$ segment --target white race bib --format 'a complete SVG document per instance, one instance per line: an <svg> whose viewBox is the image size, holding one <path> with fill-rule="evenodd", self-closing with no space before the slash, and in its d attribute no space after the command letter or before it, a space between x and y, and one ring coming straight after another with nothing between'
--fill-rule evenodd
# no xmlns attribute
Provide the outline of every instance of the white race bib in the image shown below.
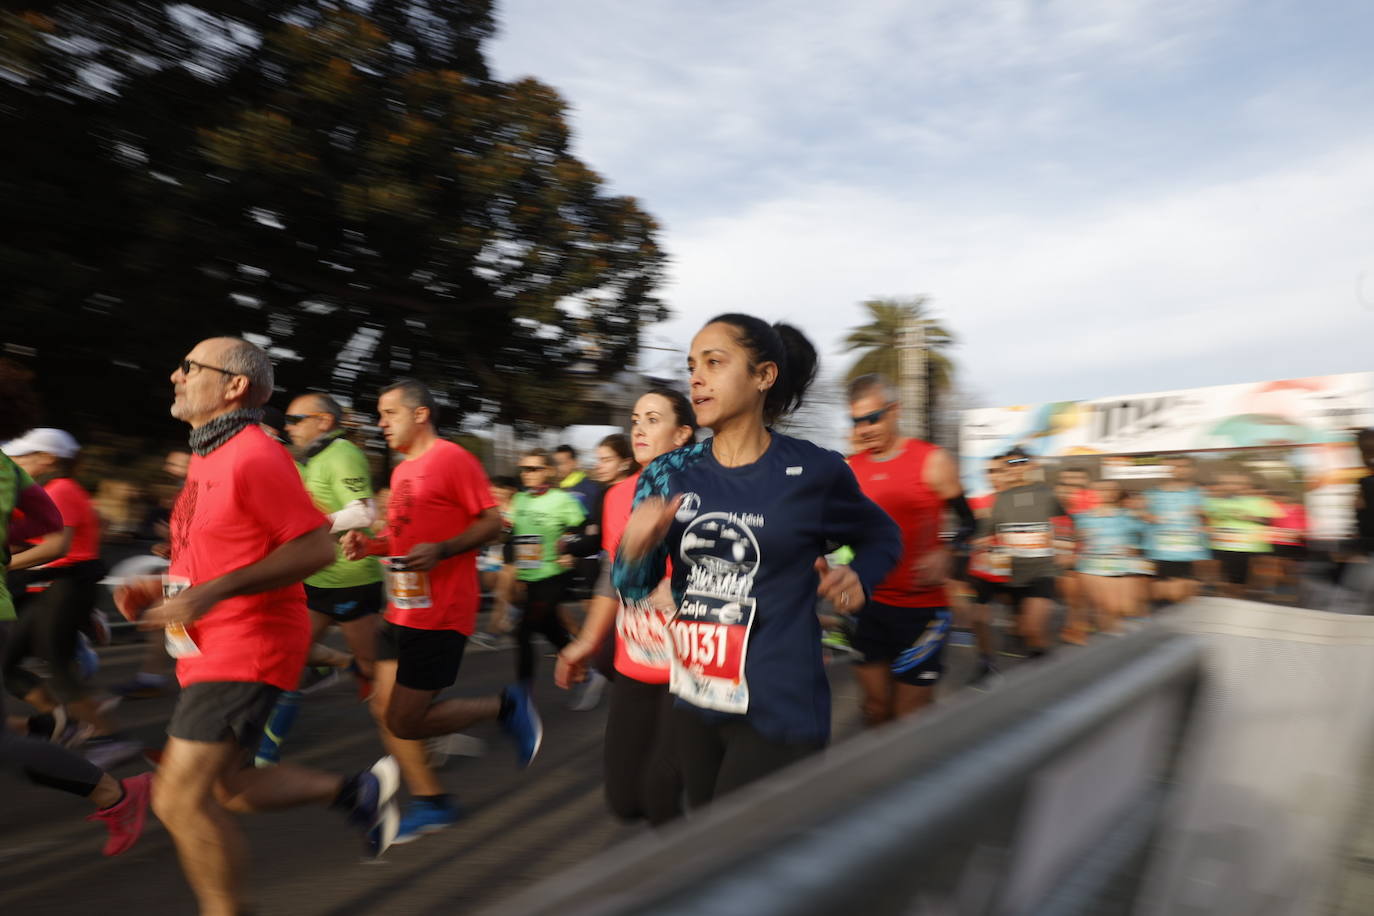
<svg viewBox="0 0 1374 916"><path fill-rule="evenodd" d="M1018 558L1045 558L1055 556L1053 529L1049 523L1006 523L998 526L998 544L1009 557Z"/></svg>
<svg viewBox="0 0 1374 916"><path fill-rule="evenodd" d="M544 564L544 549L542 537L538 535L524 535L512 538L512 542L516 569L521 570L539 570Z"/></svg>
<svg viewBox="0 0 1374 916"><path fill-rule="evenodd" d="M403 610L428 608L432 606L429 575L427 571L404 570L405 557L387 557L384 561L389 602L398 609Z"/></svg>
<svg viewBox="0 0 1374 916"><path fill-rule="evenodd" d="M732 599L688 591L669 626L672 642L670 692L696 707L730 713L745 714L749 706L749 690L744 674L749 638L755 617L755 598Z"/></svg>

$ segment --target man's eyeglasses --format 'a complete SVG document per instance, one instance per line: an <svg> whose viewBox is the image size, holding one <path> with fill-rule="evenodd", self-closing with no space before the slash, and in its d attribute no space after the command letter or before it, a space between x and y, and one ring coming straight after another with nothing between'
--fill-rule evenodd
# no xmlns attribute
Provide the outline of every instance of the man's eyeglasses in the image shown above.
<svg viewBox="0 0 1374 916"><path fill-rule="evenodd" d="M286 425L294 425L300 423L309 418L314 417L321 416L321 414L314 413L310 414L285 414L285 421Z"/></svg>
<svg viewBox="0 0 1374 916"><path fill-rule="evenodd" d="M547 468L544 466L521 465L518 469L521 473L533 473L545 471Z"/></svg>
<svg viewBox="0 0 1374 916"><path fill-rule="evenodd" d="M179 367L184 375L189 375L193 367L203 369L207 369L222 373L231 377L243 373L238 373L218 367L213 366L188 359L184 359L179 362Z"/></svg>
<svg viewBox="0 0 1374 916"><path fill-rule="evenodd" d="M1030 459L1026 457L1017 457L1004 460L1007 466L1017 466L1029 463Z"/></svg>
<svg viewBox="0 0 1374 916"><path fill-rule="evenodd" d="M878 410L864 415L852 416L852 422L855 427L866 424L875 424L881 421L887 412L894 406L890 404Z"/></svg>

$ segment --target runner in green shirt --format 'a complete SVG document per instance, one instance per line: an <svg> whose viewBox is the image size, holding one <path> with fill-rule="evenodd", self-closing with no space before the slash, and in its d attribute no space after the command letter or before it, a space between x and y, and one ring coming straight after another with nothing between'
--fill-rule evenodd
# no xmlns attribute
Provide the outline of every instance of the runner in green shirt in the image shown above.
<svg viewBox="0 0 1374 916"><path fill-rule="evenodd" d="M1205 503L1210 538L1214 556L1221 564L1223 576L1222 593L1228 597L1240 598L1245 596L1251 573L1251 563L1254 556L1273 551L1267 531L1273 520L1282 515L1282 511L1274 502L1262 496L1246 495L1251 485L1248 477L1240 472L1222 475L1219 481L1222 496L1208 498Z"/></svg>
<svg viewBox="0 0 1374 916"><path fill-rule="evenodd" d="M523 682L531 682L534 672L533 633L542 633L559 651L572 639L556 614L558 606L565 598L571 578L571 557L560 551L560 540L566 535L575 533L586 523L586 514L578 500L567 491L553 487L554 469L547 453L542 449L534 449L521 458L519 469L524 491L517 493L512 503L512 525L511 544L517 579L525 584L526 600L517 630L517 678Z"/></svg>
<svg viewBox="0 0 1374 916"><path fill-rule="evenodd" d="M304 484L317 508L331 520L331 532L338 538L348 531L367 528L377 519L369 463L364 453L343 436L341 404L327 394L309 393L296 397L287 408L286 425ZM303 581L312 624L312 642L316 643L331 625L339 625L354 657L349 667L358 680L360 699L370 696L378 621L385 602L380 561L374 556L354 561L346 559L336 545L336 561ZM280 749L295 721L300 698L298 690L283 694L266 727L255 761L260 766L272 765L280 760ZM311 664L324 660L323 646L312 649Z"/></svg>

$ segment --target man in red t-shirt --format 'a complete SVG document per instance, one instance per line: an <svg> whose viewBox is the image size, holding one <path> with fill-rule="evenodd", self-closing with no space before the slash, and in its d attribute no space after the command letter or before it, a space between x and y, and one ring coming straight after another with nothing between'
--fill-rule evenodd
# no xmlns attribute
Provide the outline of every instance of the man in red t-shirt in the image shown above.
<svg viewBox="0 0 1374 916"><path fill-rule="evenodd" d="M944 450L921 440L900 437L898 430L899 406L888 383L877 375L865 375L851 383L849 395L857 452L849 461L863 493L884 509L901 528L904 554L859 613L851 645L864 656L854 671L862 690L865 722L871 727L914 712L928 704L943 670L943 652L951 623L946 583L950 567L950 552L941 544L940 529L947 502L972 531L972 516L963 496L954 461Z"/></svg>
<svg viewBox="0 0 1374 916"><path fill-rule="evenodd" d="M513 736L522 765L532 761L542 737L542 726L527 689L522 685L507 687L500 695L435 701L438 693L455 682L468 637L474 631L480 596L476 561L477 551L500 535L501 519L481 464L462 447L438 437L436 430L437 406L428 388L419 381L404 378L383 389L378 400L379 425L390 447L405 457L392 473L386 530L377 539L354 529L341 542L345 556L354 561L368 555L382 556L389 600L378 636L371 707L386 745L397 760L413 798L402 821L397 842L406 842L453 824L460 814L427 761L424 739L455 733L479 722L497 720Z"/></svg>
<svg viewBox="0 0 1374 916"><path fill-rule="evenodd" d="M393 798L400 777L394 760L385 757L368 771L346 777L286 764L255 770L249 760L280 692L295 687L310 644L310 628L301 580L335 560L328 523L311 502L288 452L257 428L258 417L273 388L272 364L263 350L237 338L213 338L200 342L171 374L175 397L171 414L192 426L190 441L194 455L171 518L169 575L120 590L116 597L126 615L141 611L140 628L166 630L181 686L153 789L153 807L175 842L185 874L204 914L241 913L245 843L231 814L313 803L327 804L346 813L352 823L367 832L369 851L376 856L388 846L400 819Z"/></svg>

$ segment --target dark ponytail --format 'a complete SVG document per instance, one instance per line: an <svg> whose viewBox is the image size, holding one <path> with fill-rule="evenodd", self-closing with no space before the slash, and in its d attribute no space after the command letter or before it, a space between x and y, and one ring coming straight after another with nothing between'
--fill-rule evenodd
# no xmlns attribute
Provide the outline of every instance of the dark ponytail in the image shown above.
<svg viewBox="0 0 1374 916"><path fill-rule="evenodd" d="M673 426L688 426L691 430L691 434L688 440L688 444L695 442L698 428L693 407L689 398L679 390L664 386L656 386L645 391L644 395L655 395L663 398L668 401L674 413Z"/></svg>
<svg viewBox="0 0 1374 916"><path fill-rule="evenodd" d="M707 323L726 323L736 329L738 342L750 355L752 369L765 362L774 362L778 368L777 380L765 395L763 414L765 424L770 425L799 408L816 375L818 360L815 348L800 330L781 322L771 325L756 317L738 313L727 313L716 317Z"/></svg>

